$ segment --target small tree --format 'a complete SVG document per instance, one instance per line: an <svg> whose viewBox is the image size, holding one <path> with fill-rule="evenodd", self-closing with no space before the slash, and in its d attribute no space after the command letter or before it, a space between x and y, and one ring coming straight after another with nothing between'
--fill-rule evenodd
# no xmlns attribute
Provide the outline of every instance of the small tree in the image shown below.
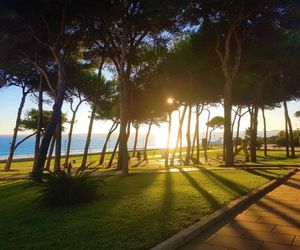
<svg viewBox="0 0 300 250"><path fill-rule="evenodd" d="M206 125L211 128L209 135L208 144L208 148L210 145L212 132L217 129L222 129L224 125L224 118L220 116L217 116L213 117L209 122L208 121Z"/></svg>

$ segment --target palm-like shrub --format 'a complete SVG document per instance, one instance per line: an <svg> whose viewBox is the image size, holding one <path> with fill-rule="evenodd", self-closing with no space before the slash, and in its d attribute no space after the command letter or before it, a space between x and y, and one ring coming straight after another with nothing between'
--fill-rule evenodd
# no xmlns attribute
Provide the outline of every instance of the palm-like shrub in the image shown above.
<svg viewBox="0 0 300 250"><path fill-rule="evenodd" d="M58 171L56 172L50 172L43 174L43 178L42 182L36 182L35 186L36 185L41 186L39 200L46 203L48 205L61 206L76 205L74 204L86 203L91 201L96 200L99 194L99 186L104 184L103 180L96 179L91 177L90 174L93 172L83 171L78 172L75 176L69 175L63 171Z"/></svg>

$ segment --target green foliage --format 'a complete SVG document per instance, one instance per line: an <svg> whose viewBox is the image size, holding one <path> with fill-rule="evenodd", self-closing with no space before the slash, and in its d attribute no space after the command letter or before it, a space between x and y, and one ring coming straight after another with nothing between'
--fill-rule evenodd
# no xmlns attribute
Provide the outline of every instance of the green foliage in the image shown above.
<svg viewBox="0 0 300 250"><path fill-rule="evenodd" d="M30 130L35 131L37 130L38 118L39 114L38 116L39 111L36 109L30 109L25 115L24 119L21 120L20 125L20 129L21 131L26 130ZM42 121L42 123L41 127L42 131L46 129L47 125L49 122L53 112L51 111L43 110ZM66 123L67 121L67 117L65 113L62 113L62 124Z"/></svg>
<svg viewBox="0 0 300 250"><path fill-rule="evenodd" d="M276 136L273 137L272 143L273 142L279 146L281 147L286 146L286 133L284 131L280 131ZM300 135L300 131L298 130L294 130L293 133L293 145L298 147L299 145Z"/></svg>
<svg viewBox="0 0 300 250"><path fill-rule="evenodd" d="M224 117L218 116L214 116L216 117L213 117L210 121L206 123L206 125L214 129L219 128L221 128L219 129L223 128L224 124Z"/></svg>
<svg viewBox="0 0 300 250"><path fill-rule="evenodd" d="M66 206L73 205L90 202L96 200L99 194L98 192L99 184L103 184L104 182L98 179L97 181L90 176L91 172L83 171L78 174L74 176L70 175L63 171L58 171L53 173L51 172L43 174L43 182L34 182L33 186L34 185L38 185L43 187L40 190L40 195L39 199L48 205L61 206Z"/></svg>

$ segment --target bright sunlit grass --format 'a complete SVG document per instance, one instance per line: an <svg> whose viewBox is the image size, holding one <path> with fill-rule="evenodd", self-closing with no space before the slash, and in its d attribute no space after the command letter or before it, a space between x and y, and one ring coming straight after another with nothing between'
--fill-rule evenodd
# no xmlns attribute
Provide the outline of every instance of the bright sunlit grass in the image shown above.
<svg viewBox="0 0 300 250"><path fill-rule="evenodd" d="M118 176L110 177L105 179L106 185L103 189L103 195L98 201L85 205L67 208L45 208L36 203L37 189L24 189L28 182L22 181L0 184L0 235L1 249L145 249L149 249L161 241L169 237L223 206L237 197L245 194L251 190L286 172L281 170L273 171L266 170L258 171L230 170L214 171L202 170L204 171L160 174L154 174L134 175L126 178Z"/></svg>

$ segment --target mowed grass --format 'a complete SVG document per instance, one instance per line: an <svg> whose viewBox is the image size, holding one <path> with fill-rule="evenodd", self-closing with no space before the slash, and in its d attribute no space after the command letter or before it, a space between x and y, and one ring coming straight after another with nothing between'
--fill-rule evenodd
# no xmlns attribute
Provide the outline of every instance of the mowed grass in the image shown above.
<svg viewBox="0 0 300 250"><path fill-rule="evenodd" d="M285 151L268 151L268 156L264 158L263 150L257 150L257 163L248 163L238 161L236 165L242 164L251 166L274 165L272 166L281 165L296 165L300 164L300 153L296 151L296 159L290 159L285 157ZM163 149L151 149L147 150L149 161L147 164L145 161L138 165L137 158L131 159L132 168L131 166L130 170L131 173L136 173L148 171L156 171L165 170L163 156ZM5 163L0 163L0 180L8 180L12 178L20 178L27 177L32 170L33 162L28 160L20 161L17 160L12 162L11 171L7 172L3 171ZM215 168L223 164L222 160L222 155L223 151L221 146L213 146L212 149L208 150L208 155L209 165L199 165L199 167L211 168ZM98 162L100 158L100 154L90 154L87 159L87 164L92 163L90 167L100 167L96 174L101 174L105 172L112 173L116 172L115 170L117 158L117 154L115 160L115 164L112 169L106 169L105 166L98 166ZM74 171L80 166L82 160L82 156L79 155L75 156L70 156L70 162L76 161L73 165ZM204 152L201 150L200 154L202 163L204 163ZM109 160L111 156L111 153L107 153L104 159ZM54 159L51 162L51 169L53 169ZM189 166L184 166L178 165L177 168L187 167ZM186 153L183 147L183 159ZM64 162L64 157L62 157L62 165ZM242 161L244 156L241 152Z"/></svg>
<svg viewBox="0 0 300 250"><path fill-rule="evenodd" d="M101 189L103 195L96 201L89 204L64 208L47 208L36 202L38 187L27 189L28 181L0 182L0 249L148 249L197 221L202 217L215 211L234 199L287 172L286 170L220 170L214 171L204 170L192 172L185 172L181 169L181 173L138 174L127 177L113 176L105 178L106 185Z"/></svg>
<svg viewBox="0 0 300 250"><path fill-rule="evenodd" d="M280 151L268 151L268 156L265 157L264 154L263 150L258 150L257 152L257 156L261 158L258 159L258 163L263 164L282 165L291 165L300 164L300 152L297 151L296 154L296 158L294 159L286 158L286 153L284 150Z"/></svg>

